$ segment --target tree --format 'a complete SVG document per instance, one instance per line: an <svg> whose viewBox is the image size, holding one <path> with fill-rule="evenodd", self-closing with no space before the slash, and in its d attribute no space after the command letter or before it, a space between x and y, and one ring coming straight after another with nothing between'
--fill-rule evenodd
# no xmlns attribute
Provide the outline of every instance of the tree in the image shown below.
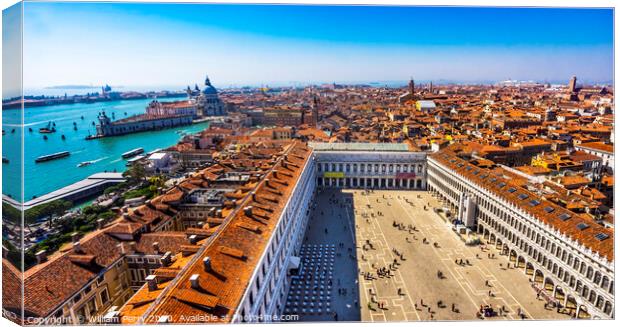
<svg viewBox="0 0 620 327"><path fill-rule="evenodd" d="M137 163L134 163L124 174L135 182L140 182L144 181L146 174L145 170L143 166Z"/></svg>

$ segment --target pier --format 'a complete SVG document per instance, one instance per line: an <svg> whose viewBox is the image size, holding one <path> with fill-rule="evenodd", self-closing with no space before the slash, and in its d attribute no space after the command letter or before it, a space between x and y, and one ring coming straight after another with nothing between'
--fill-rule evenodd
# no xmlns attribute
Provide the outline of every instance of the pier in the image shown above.
<svg viewBox="0 0 620 327"><path fill-rule="evenodd" d="M74 202L100 194L107 188L113 185L127 181L122 175L122 173L97 173L90 176L85 179L57 190L28 201L24 203L23 210L27 210L38 205L61 199ZM16 205L12 201L11 204Z"/></svg>

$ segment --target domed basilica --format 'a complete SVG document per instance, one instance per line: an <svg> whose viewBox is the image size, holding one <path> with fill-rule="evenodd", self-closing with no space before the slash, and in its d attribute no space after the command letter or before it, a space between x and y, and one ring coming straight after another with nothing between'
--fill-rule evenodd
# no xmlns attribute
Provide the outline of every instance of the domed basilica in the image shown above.
<svg viewBox="0 0 620 327"><path fill-rule="evenodd" d="M188 86L186 91L190 99L196 102L197 110L199 116L219 116L226 115L225 108L223 103L219 97L217 89L211 84L210 80L207 75L205 82L205 88L201 91L196 84L194 91Z"/></svg>

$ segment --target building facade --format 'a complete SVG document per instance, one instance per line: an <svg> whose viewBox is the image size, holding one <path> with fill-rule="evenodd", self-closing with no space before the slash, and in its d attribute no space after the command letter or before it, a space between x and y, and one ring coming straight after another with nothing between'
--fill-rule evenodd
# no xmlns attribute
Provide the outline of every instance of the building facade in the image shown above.
<svg viewBox="0 0 620 327"><path fill-rule="evenodd" d="M411 189L426 190L426 152L409 152L406 146L382 144L367 144L343 143L339 144L319 143L313 143L317 165L317 186L322 187L360 188L397 189Z"/></svg>

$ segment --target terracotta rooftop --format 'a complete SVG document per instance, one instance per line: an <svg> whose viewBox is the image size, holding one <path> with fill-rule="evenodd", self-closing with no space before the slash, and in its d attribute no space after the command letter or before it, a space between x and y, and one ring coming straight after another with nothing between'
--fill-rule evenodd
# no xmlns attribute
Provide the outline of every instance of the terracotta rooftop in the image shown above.
<svg viewBox="0 0 620 327"><path fill-rule="evenodd" d="M152 322L153 317L170 316L172 322L182 322L182 317L211 315L232 317L242 298L257 264L263 253L285 204L295 186L310 151L306 145L296 142L286 147L279 155L279 159L263 180L257 185L252 196L248 195L240 204L239 209L232 212L219 230L202 245L189 265L158 297L152 306L143 316L145 323ZM203 259L209 257L211 269L205 270ZM191 278L198 278L194 281L199 287L192 287Z"/></svg>
<svg viewBox="0 0 620 327"><path fill-rule="evenodd" d="M489 170L476 167L460 157L453 150L454 146L435 153L429 156L462 176L495 194L499 197L515 205L522 210L532 215L544 223L549 225L564 235L574 240L612 262L614 258L613 250L614 238L614 230L599 225L593 219L585 219L564 208L544 199L522 187L514 185L510 181L499 174L495 174Z"/></svg>

